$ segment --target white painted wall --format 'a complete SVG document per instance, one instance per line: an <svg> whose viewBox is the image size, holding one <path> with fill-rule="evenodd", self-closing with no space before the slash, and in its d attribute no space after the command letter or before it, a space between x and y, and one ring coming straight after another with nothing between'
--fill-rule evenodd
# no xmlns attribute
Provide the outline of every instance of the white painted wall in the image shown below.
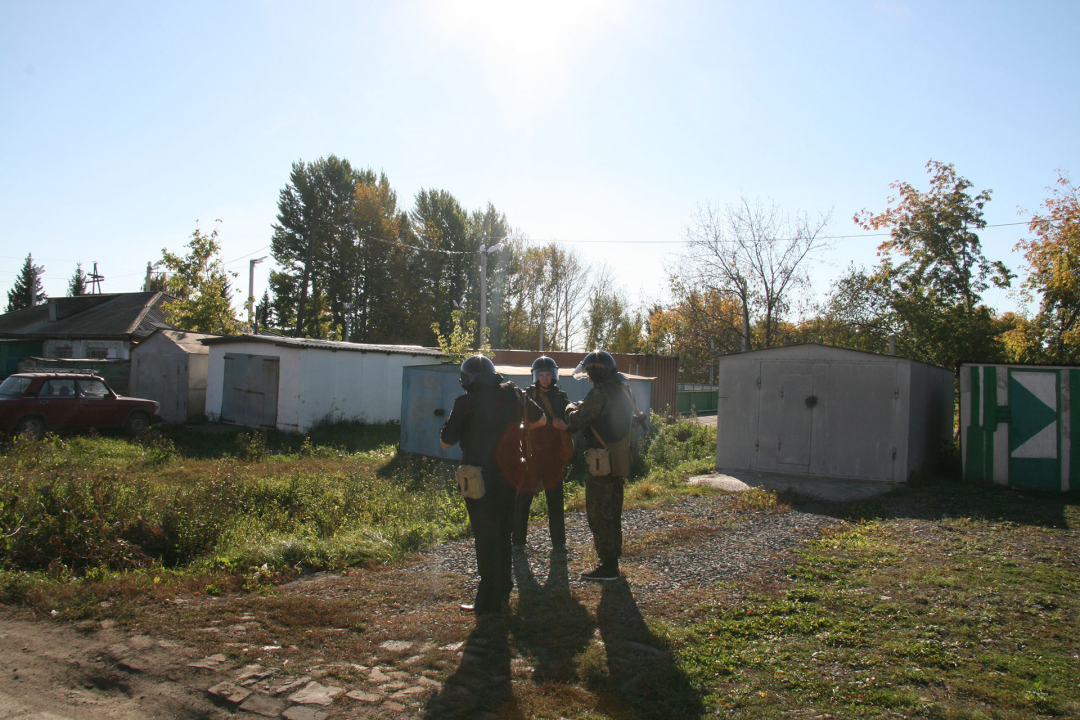
<svg viewBox="0 0 1080 720"><path fill-rule="evenodd" d="M226 353L272 356L280 358L279 373L277 427L283 431L306 432L321 420L357 420L376 423L400 420L403 367L431 363L433 359L430 355L413 356L408 354L283 347L267 343L241 342L210 345L207 373L206 414L211 421L220 419L223 396L224 358Z"/></svg>
<svg viewBox="0 0 1080 720"><path fill-rule="evenodd" d="M90 350L103 351L106 357L100 359L129 359L131 344L126 340L56 339L45 339L42 350L44 357L61 357L56 353L62 349L65 353L64 357L77 358L82 359L91 357Z"/></svg>

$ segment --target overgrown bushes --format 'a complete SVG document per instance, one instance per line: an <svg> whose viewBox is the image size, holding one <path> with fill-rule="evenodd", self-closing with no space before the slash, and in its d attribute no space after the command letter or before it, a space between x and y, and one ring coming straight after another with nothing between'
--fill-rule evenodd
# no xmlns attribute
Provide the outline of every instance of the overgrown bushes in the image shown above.
<svg viewBox="0 0 1080 720"><path fill-rule="evenodd" d="M701 425L688 418L665 419L653 413L650 419L650 429L647 448L644 454L647 471L652 472L671 470L685 462L715 458L716 450L716 430L714 426Z"/></svg>
<svg viewBox="0 0 1080 720"><path fill-rule="evenodd" d="M0 458L0 570L33 570L59 576L156 566L244 572L265 565L272 570L341 568L373 560L387 560L469 532L466 511L454 488L451 464L396 452L399 427L345 423L316 428L310 437L291 436L273 431L228 431L173 428L149 432L138 442L119 437L19 438L3 446ZM643 448L638 478L648 499L658 495L658 489L676 486L687 463L711 463L716 433L689 420L666 421L653 415L651 431ZM574 465L567 493L568 505L580 504L585 467ZM533 507L543 513L543 502Z"/></svg>
<svg viewBox="0 0 1080 720"><path fill-rule="evenodd" d="M121 439L77 437L66 441L51 436L41 440L18 439L5 447L0 462L0 568L83 574L95 568L121 570L150 565L239 568L266 563L271 567L337 568L371 559L385 560L422 548L436 539L463 534L467 524L463 507L453 494L449 470L443 464L419 458L405 458L383 473L395 456L392 444L353 454L332 446L288 456L272 455L264 433L239 438L238 453L208 460L182 456L167 437L136 443Z"/></svg>

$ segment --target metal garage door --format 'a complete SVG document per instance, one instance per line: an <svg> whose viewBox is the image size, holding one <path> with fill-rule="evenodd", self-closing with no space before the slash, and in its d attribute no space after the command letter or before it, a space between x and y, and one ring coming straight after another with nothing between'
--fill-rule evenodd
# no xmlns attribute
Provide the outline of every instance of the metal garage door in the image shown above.
<svg viewBox="0 0 1080 720"><path fill-rule="evenodd" d="M757 469L801 473L808 472L813 438L812 433L815 403L807 403L806 398L813 396L814 383L813 364L807 363L762 362L761 366L758 425Z"/></svg>
<svg viewBox="0 0 1080 720"><path fill-rule="evenodd" d="M250 427L276 427L279 371L279 357L230 353L225 355L224 384L221 417L222 421Z"/></svg>

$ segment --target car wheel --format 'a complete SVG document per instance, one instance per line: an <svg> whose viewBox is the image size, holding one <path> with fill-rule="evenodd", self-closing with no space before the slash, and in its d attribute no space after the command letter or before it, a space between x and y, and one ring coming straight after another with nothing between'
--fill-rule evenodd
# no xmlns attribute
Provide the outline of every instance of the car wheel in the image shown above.
<svg viewBox="0 0 1080 720"><path fill-rule="evenodd" d="M42 418L35 416L29 416L19 420L15 428L16 435L28 435L36 439L41 438L45 432L45 424Z"/></svg>
<svg viewBox="0 0 1080 720"><path fill-rule="evenodd" d="M136 411L130 414L126 422L126 430L128 434L134 437L139 437L150 427L150 418L143 412Z"/></svg>

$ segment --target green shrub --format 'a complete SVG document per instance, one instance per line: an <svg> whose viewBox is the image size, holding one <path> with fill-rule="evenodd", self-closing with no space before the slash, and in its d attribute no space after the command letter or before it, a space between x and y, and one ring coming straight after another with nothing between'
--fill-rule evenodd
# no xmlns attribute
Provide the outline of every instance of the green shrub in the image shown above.
<svg viewBox="0 0 1080 720"><path fill-rule="evenodd" d="M270 570L340 568L353 564L397 558L444 538L466 535L468 523L463 502L457 497L448 464L396 453L390 427L347 423L340 427L320 427L309 437L257 432L229 434L233 451L212 459L186 449L192 435L178 448L171 437L151 435L140 440L80 436L66 441L50 436L40 440L18 439L0 449L0 570L41 570L51 577L94 576L101 572L159 565L176 568L219 568L239 572L266 565ZM287 451L290 443L294 453L269 455L273 449ZM232 457L238 444L246 461ZM347 447L365 449L349 454Z"/></svg>
<svg viewBox="0 0 1080 720"><path fill-rule="evenodd" d="M698 424L692 420L685 418L669 419L653 414L650 419L650 430L647 449L644 454L645 463L649 472L673 469L684 462L715 458L716 449L716 428Z"/></svg>

